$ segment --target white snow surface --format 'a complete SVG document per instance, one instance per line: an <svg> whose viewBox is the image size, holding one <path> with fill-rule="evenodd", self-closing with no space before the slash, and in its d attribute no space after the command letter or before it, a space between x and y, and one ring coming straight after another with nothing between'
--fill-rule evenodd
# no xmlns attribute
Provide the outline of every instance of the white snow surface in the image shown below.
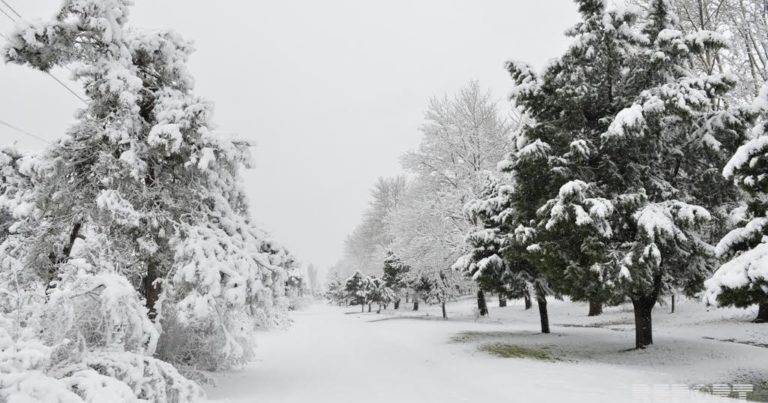
<svg viewBox="0 0 768 403"><path fill-rule="evenodd" d="M768 348L751 345L768 342L764 326L748 323L755 312L735 309L708 310L700 301L679 301L676 314L668 314L668 306L654 310L655 344L646 350L633 350L632 306L611 307L601 316L588 319L586 304L550 300L551 335L539 334L536 308L525 311L521 300L513 301L505 308L491 307L490 316L477 319L472 298L448 304L448 320L441 319L439 306L422 306L420 311L412 312L410 304L402 303L400 311L387 310L380 313L359 313L359 307L340 307L318 304L294 313L295 324L289 329L260 334L255 362L243 369L215 375L217 385L207 389L209 399L218 403L267 402L398 402L514 402L649 402L654 401L697 402L725 401L704 393L691 391L675 392L674 400L663 400L665 386L723 383L732 383L744 376L765 376ZM481 344L506 343L549 352L557 361L545 361L496 357L477 350ZM453 337L468 331L475 332L468 342L456 342ZM488 297L489 305L495 305L495 298Z"/></svg>

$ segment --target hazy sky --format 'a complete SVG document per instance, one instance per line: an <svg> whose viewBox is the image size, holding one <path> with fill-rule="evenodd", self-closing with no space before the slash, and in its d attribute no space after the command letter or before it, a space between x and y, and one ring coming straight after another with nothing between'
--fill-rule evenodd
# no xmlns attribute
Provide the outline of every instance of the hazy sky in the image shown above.
<svg viewBox="0 0 768 403"><path fill-rule="evenodd" d="M345 235L354 228L368 202L369 190L377 177L399 173L399 155L419 144L419 128L429 96L452 93L474 78L503 101L512 85L502 66L506 59L524 60L539 68L562 51L568 42L562 33L578 20L574 3L568 0L274 0L270 1L136 0L131 22L135 27L173 29L197 43L190 67L197 84L197 93L215 102L218 130L236 133L253 141L255 169L245 172L245 181L251 200L253 218L304 261L324 268L335 262L341 254ZM49 77L26 68L0 65L0 119L50 140L60 136L70 122L79 102ZM6 0L27 19L49 18L60 4L60 0ZM27 150L41 149L45 144L0 126L0 147L16 142L18 147ZM9 32L14 25L0 13L0 31ZM66 70L56 73L66 79Z"/></svg>

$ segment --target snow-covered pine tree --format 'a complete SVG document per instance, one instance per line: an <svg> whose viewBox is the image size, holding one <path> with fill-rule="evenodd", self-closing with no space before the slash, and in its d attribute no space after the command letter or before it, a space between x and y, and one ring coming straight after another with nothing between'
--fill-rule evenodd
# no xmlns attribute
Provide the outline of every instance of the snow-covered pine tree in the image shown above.
<svg viewBox="0 0 768 403"><path fill-rule="evenodd" d="M365 309L365 305L369 303L370 299L369 300L371 289L370 278L359 271L357 271L345 281L344 289L347 297L353 305L360 304L362 313Z"/></svg>
<svg viewBox="0 0 768 403"><path fill-rule="evenodd" d="M686 37L674 29L674 18L665 0L655 0L641 31L634 26L638 16L632 9L607 9L604 1L577 1L584 20L569 32L576 40L563 57L549 66L540 78L527 66L514 62L507 65L517 84L514 99L533 121L521 131L522 146L515 160L501 163L502 168L513 173L516 212L526 218L522 223L533 236L527 250L555 288L580 299L605 298L616 292L634 301L636 321L636 346L640 348L652 343L651 310L662 293L671 286L692 293L699 290L712 262L707 245L694 229L711 218L705 207L714 209L719 219L722 205L733 202L736 193L716 174L728 154L740 141L750 114L743 110L722 111L722 95L732 88L733 79L726 75L698 75L688 68L687 58L699 51L715 51L724 45L719 37L709 32ZM706 228L711 232L719 231L719 222Z"/></svg>
<svg viewBox="0 0 768 403"><path fill-rule="evenodd" d="M614 115L630 103L635 94L625 81L627 60L633 56L644 38L637 33L635 25L638 16L630 9L607 9L604 1L576 1L583 20L567 33L575 39L564 55L548 66L539 78L526 64L511 62L506 65L516 84L513 99L531 121L520 133L520 150L516 159L501 165L515 177L516 207L523 219L520 223L534 235L528 249L537 266L546 274L552 286L577 300L590 301L590 315L599 314L603 303L610 299L611 291L600 263L604 261L603 229L598 225L583 225L591 216L609 213L603 210L606 203L597 198L576 201L570 200L575 187L565 185L574 179L584 184L597 180L596 174L603 163L598 151L601 135ZM562 216L556 219L549 217L553 214ZM586 201L586 206L576 205Z"/></svg>
<svg viewBox="0 0 768 403"><path fill-rule="evenodd" d="M338 305L342 305L346 302L347 296L345 289L345 282L339 277L338 273L332 272L328 277L326 281L326 290L324 294L325 298L330 302Z"/></svg>
<svg viewBox="0 0 768 403"><path fill-rule="evenodd" d="M465 207L465 213L471 222L480 227L466 236L471 250L458 259L453 267L471 276L482 286L483 279L490 279L495 285L500 283L504 291L512 297L522 297L529 301L529 289L534 290L539 310L542 333L549 333L549 323L546 296L552 292L544 275L532 261L531 252L526 247L532 232L521 225L520 216L515 208L514 183L503 183L501 179L490 178L487 182L480 198L469 202ZM513 178L505 178L511 182Z"/></svg>
<svg viewBox="0 0 768 403"><path fill-rule="evenodd" d="M765 196L768 192L768 120L768 86L765 86L752 106L753 111L761 115L761 122L754 128L751 139L737 150L723 170L723 175L734 182L747 196L747 204L735 210L734 220L740 225L724 236L717 245L716 252L719 257L728 259L706 283L705 301L711 305L747 307L758 303L759 309L755 322L762 323L768 322L768 273L764 259L768 256L768 203Z"/></svg>
<svg viewBox="0 0 768 403"><path fill-rule="evenodd" d="M370 289L369 296L370 302L374 303L378 305L377 313L381 312L382 308L387 309L389 304L395 301L395 294L393 290L386 285L385 281L375 276L370 278Z"/></svg>
<svg viewBox="0 0 768 403"><path fill-rule="evenodd" d="M701 31L686 36L676 29L676 18L666 0L654 0L651 5L642 34L648 39L631 66L631 81L641 92L632 104L617 114L602 137L601 150L607 160L599 185L611 201L615 212L610 218L612 230L610 251L616 258L618 273L616 283L634 304L637 348L642 348L653 343L651 312L659 297L670 288L680 289L690 295L700 292L715 263L710 242L718 238L725 222L727 206L734 205L738 195L734 186L720 175L721 168L738 145L742 143L754 113L747 108L724 110L723 96L735 86L735 78L727 74L706 74L690 69L690 58L701 52L716 52L725 46L723 39L714 33Z"/></svg>
<svg viewBox="0 0 768 403"><path fill-rule="evenodd" d="M500 248L499 241L490 230L499 226L498 220L487 220L493 214L484 214L489 206L482 202L495 196L498 191L499 184L497 179L489 177L484 185L483 190L478 194L478 199L470 201L465 207L464 212L468 220L479 229L468 234L466 240L470 247L469 251L454 263L453 268L462 272L466 276L471 277L478 284L477 297L477 308L481 316L488 315L488 310L485 292L497 292L501 301L502 296L513 298L515 287L505 283L503 278L507 267L502 264L488 264L490 258L497 255ZM482 271L479 265L482 261Z"/></svg>
<svg viewBox="0 0 768 403"><path fill-rule="evenodd" d="M44 295L37 285L47 288L48 304L67 300L60 295L95 283L97 291L128 284L140 293L148 319L160 330L159 340L130 351L151 354L178 364L214 369L242 362L250 356L252 327L274 323L284 306L284 252L272 245L265 234L251 224L238 170L248 165L248 143L221 138L212 132L210 103L192 94L192 79L185 67L192 46L173 32L145 32L127 27L130 0L67 0L51 22L22 23L4 50L5 60L46 71L56 66L70 66L75 80L82 84L89 101L70 130L44 153L26 215L14 224L14 251L3 256L23 264L29 282L23 285L31 292ZM102 288L97 284L112 273L128 282L113 281Z"/></svg>
<svg viewBox="0 0 768 403"><path fill-rule="evenodd" d="M392 251L388 251L384 263L383 274L382 279L387 287L393 292L393 297L394 309L399 309L399 306L402 299L402 293L407 292L408 285L407 282L407 278L410 268L401 261Z"/></svg>

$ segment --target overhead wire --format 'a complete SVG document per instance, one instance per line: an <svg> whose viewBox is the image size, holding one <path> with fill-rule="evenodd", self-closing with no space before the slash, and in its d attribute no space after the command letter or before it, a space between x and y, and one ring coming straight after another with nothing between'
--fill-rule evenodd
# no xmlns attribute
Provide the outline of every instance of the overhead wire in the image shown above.
<svg viewBox="0 0 768 403"><path fill-rule="evenodd" d="M56 83L64 88L68 92L77 98L81 102L86 105L88 104L87 100L81 96L64 82L60 79L48 71L44 71L44 73L53 79ZM19 18L24 18L5 0L0 0L0 2L8 8L14 14ZM6 16L11 22L15 23L18 21L1 7L0 6L0 12ZM0 32L0 36L10 43L10 39L5 35Z"/></svg>
<svg viewBox="0 0 768 403"><path fill-rule="evenodd" d="M51 144L51 142L43 138L32 133L21 128L11 124L3 120L0 120L0 125L4 126L22 134L48 144Z"/></svg>
<svg viewBox="0 0 768 403"><path fill-rule="evenodd" d="M5 0L0 0L7 8L19 18L23 18L20 13L19 13Z"/></svg>
<svg viewBox="0 0 768 403"><path fill-rule="evenodd" d="M3 126L23 135L47 144L52 144L51 142L42 137L22 128L12 124L4 120L0 119L0 125ZM83 103L87 104L87 101L78 94L64 82L48 71L43 71L68 92L74 96ZM24 19L17 10L5 0L0 0L1 3L13 14L18 18ZM0 13L6 16L11 22L16 23L17 19L10 14L4 8L0 7ZM9 42L11 41L6 35L0 32L0 37Z"/></svg>

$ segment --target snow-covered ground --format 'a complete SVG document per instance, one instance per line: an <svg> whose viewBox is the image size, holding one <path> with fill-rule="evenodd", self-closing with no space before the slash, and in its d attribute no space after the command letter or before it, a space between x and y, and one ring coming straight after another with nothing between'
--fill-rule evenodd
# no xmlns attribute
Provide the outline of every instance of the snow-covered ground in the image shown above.
<svg viewBox="0 0 768 403"><path fill-rule="evenodd" d="M768 348L743 343L760 344L768 343L768 326L748 323L753 312L738 310L707 310L701 304L691 301L679 303L676 314L668 314L668 307L658 307L654 317L656 344L647 350L633 351L632 311L623 307L608 308L602 317L586 318L586 305L554 301L549 304L553 334L537 334L538 320L536 309L525 311L519 301L511 301L507 308L492 307L489 317L476 320L473 310L474 300L466 299L449 305L450 320L441 320L438 306L423 306L420 312L405 310L377 313L360 313L357 307L336 307L318 304L293 314L295 324L288 329L260 334L256 361L242 370L216 375L217 386L208 388L209 399L219 402L467 402L486 401L509 402L651 402L714 401L711 395L687 390L694 385L708 385L767 378ZM552 360L538 360L530 358L500 358L481 351L480 347L495 344L508 344L545 352Z"/></svg>

